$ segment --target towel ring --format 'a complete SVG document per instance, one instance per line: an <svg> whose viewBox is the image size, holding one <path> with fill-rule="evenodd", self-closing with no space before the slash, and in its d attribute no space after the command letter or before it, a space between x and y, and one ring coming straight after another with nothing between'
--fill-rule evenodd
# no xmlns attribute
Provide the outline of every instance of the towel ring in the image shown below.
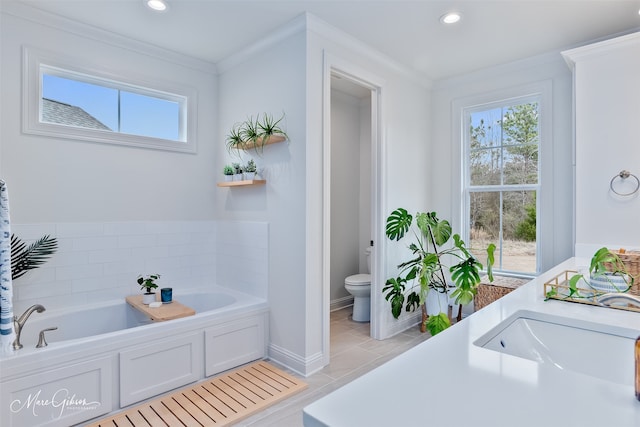
<svg viewBox="0 0 640 427"><path fill-rule="evenodd" d="M610 182L610 189L616 194L620 196L630 196L638 192L640 188L640 180L637 176L626 170L622 170L621 172L613 177ZM634 178L636 182L635 188L631 191L626 193L621 193L614 189L614 183L619 177L622 181L630 177Z"/></svg>

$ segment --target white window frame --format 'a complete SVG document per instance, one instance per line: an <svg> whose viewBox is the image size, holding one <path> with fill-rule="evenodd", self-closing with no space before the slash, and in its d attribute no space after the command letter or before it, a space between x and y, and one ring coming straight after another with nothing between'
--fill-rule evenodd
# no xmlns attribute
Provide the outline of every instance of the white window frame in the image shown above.
<svg viewBox="0 0 640 427"><path fill-rule="evenodd" d="M468 188L469 181L467 160L469 156L465 135L470 112L486 109L497 106L515 105L536 100L539 104L538 184L513 185L487 188L487 190L506 191L529 190L536 191L536 212L537 217L536 232L536 272L520 272L504 271L499 274L530 277L540 274L545 251L552 253L553 238L552 191L546 189L551 184L551 180L545 178L552 176L552 160L547 157L551 154L552 116L552 90L551 81L544 81L539 83L512 88L500 90L454 101L452 115L454 119L453 141L458 141L454 150L455 167L459 172L457 186L460 190L460 197L452 202L453 212L459 212L458 224L463 240L469 241L470 230L469 217L470 201Z"/></svg>
<svg viewBox="0 0 640 427"><path fill-rule="evenodd" d="M92 142L191 153L197 153L196 127L197 105L196 91L188 87L157 81L152 82L135 76L124 76L109 70L96 70L82 66L79 59L52 54L29 47L23 47L23 90L22 129L24 133ZM47 74L98 85L179 103L179 141L96 129L85 128L41 121L42 101L42 74Z"/></svg>

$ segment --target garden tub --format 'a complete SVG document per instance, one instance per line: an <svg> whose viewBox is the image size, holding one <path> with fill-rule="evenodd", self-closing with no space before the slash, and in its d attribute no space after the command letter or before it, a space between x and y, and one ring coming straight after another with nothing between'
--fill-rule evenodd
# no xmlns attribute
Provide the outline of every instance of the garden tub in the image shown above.
<svg viewBox="0 0 640 427"><path fill-rule="evenodd" d="M173 299L195 310L195 315L162 322L153 322L123 300L61 310L48 310L42 313L34 312L24 326L21 341L24 347L10 355L0 356L0 392L1 396L0 425L30 426L66 426L86 421L248 362L265 357L268 331L268 304L265 300L219 287L175 294ZM59 329L46 332L47 347L36 348L39 332L50 327Z"/></svg>

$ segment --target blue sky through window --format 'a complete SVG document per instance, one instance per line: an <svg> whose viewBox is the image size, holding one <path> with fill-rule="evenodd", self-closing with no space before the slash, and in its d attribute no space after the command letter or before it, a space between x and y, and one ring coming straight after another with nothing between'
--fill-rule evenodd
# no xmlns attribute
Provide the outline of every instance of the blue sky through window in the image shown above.
<svg viewBox="0 0 640 427"><path fill-rule="evenodd" d="M44 73L42 84L42 97L79 107L88 113L115 132L166 139L176 141L180 140L179 133L180 125L179 121L180 105L176 102L126 91L120 91L120 123L118 123L118 89L112 88L51 75Z"/></svg>

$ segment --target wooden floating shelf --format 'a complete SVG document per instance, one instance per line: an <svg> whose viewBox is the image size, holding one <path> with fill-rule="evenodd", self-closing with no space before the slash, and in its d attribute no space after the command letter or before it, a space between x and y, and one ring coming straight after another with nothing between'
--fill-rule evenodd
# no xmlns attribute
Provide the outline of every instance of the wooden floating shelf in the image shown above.
<svg viewBox="0 0 640 427"><path fill-rule="evenodd" d="M248 142L244 143L237 148L245 150L260 148L264 146L282 142L286 140L285 136L275 135L270 137L263 143L261 138L256 141Z"/></svg>
<svg viewBox="0 0 640 427"><path fill-rule="evenodd" d="M242 186L263 185L266 183L266 180L244 180L240 181L228 181L216 183L218 187L227 187Z"/></svg>

